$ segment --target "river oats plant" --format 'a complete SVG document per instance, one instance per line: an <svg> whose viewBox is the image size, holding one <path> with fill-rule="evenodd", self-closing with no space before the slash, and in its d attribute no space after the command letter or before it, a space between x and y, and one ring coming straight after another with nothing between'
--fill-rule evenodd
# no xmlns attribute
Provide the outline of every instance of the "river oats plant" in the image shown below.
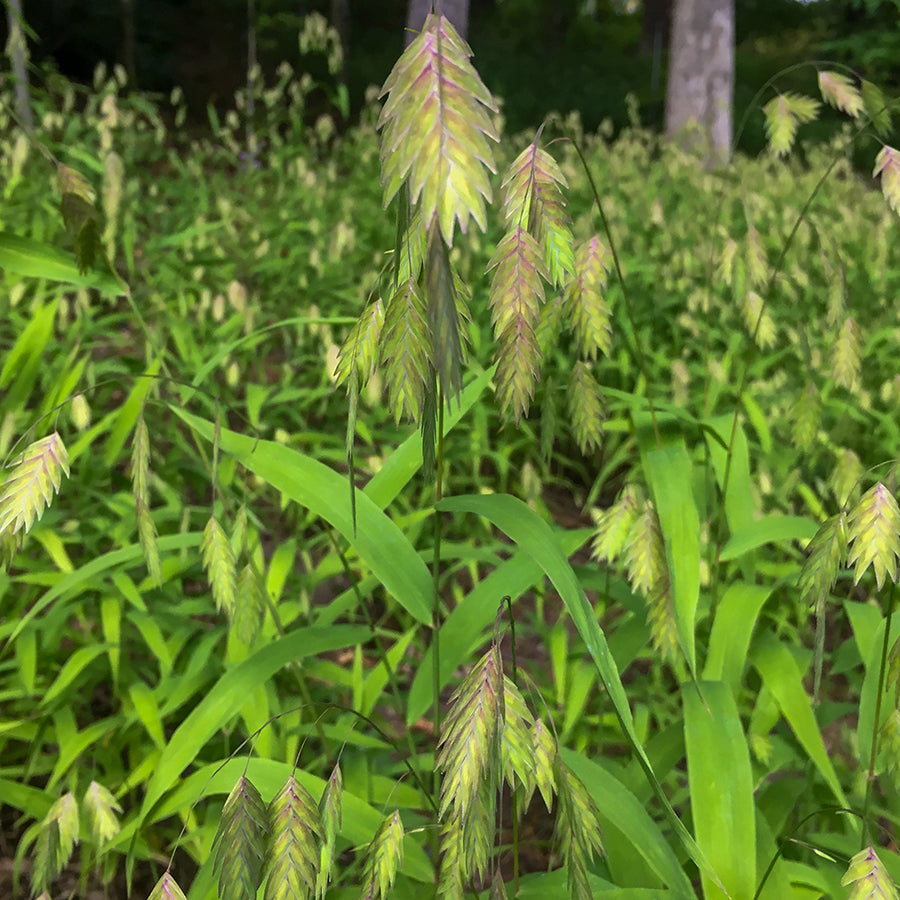
<svg viewBox="0 0 900 900"><path fill-rule="evenodd" d="M707 268L704 286L674 318L705 351L660 360L648 339L662 330L657 306L639 307L642 274L592 174L592 153L540 133L515 156L503 146L495 101L471 63L472 52L444 17L432 15L388 76L379 120L383 200L397 210L396 244L368 302L330 362L349 399L345 473L281 441L233 431L209 396L176 380L162 352L108 422L108 466L131 435L130 484L137 540L74 569L54 528L35 527L74 467L58 429L24 446L0 484L0 541L8 565L22 561L29 532L61 564L38 601L2 632L29 694L35 693L38 644L66 631L62 602L78 589L99 591L102 641L76 651L42 701L53 704L95 659L107 654L116 679L129 663L120 652L126 630L139 633L160 665L158 689L134 679L120 718L92 734L55 707L52 726L63 754L43 793L0 772L3 798L34 820L19 855L31 852L31 890L50 895L79 841L102 867L124 854L129 874L164 865L151 900L182 898L177 855L189 854L200 867L187 894L222 898L440 895L672 898L895 897L900 858L892 847L900 822L900 620L893 616L900 546L895 464L885 464L870 488L858 454L832 439L834 411L863 414L864 325L841 286L842 260L814 208L821 180L802 208L772 212L740 170L708 172L675 145L632 144L659 172L686 171L713 197L733 177L741 199L710 224L711 242L692 257L677 242L651 280L673 278L672 259ZM616 437L623 482L587 528L561 530L531 505L502 492L449 493L452 441L492 389L511 436L539 406L542 428L567 417L573 439L587 454ZM856 134L880 135L874 173L890 208L900 213L900 152L888 145L892 106L872 84L819 67L821 98L856 122ZM298 549L289 541L269 551L262 517L245 498L260 484L274 488L282 507L301 509L298 531L321 519L306 558L317 577L341 577L342 591L320 608L281 597ZM66 168L60 177L63 211L79 264L56 259L58 277L120 292L88 183ZM803 281L786 262L798 244L834 278L823 321L835 332L833 364L819 360L819 337L796 326L789 351L778 348L776 301ZM155 403L164 409L178 452L195 455L212 476L212 499L184 501L153 471L161 437L148 424ZM383 386L390 415L418 429L358 487L367 397ZM539 607L557 597L568 615L546 632L546 654L565 713L558 722L538 665L524 659L515 633L527 624L520 599L532 591ZM773 157L784 155L820 104L786 92L763 106ZM838 474L804 484L808 516L770 484L816 454L839 460ZM12 354L33 385L56 310L39 306ZM467 244L489 229L500 167L497 246L485 264L486 283L461 271ZM53 258L48 248L3 234L0 254L46 275ZM97 750L104 776L121 778L116 790L68 765L100 736L121 753ZM421 470L434 500L399 516L385 513ZM784 450L764 407L800 395ZM528 823L550 818L539 865L523 870ZM198 557L225 628L187 589ZM347 688L353 706L317 701L318 681ZM77 376L33 417L43 423L71 399ZM162 845L157 830L170 817L181 821L183 839ZM453 542L465 532L505 534L462 551ZM496 349L483 369L480 323L488 318ZM17 739L40 739L23 718L6 729ZM582 213L566 197L578 179L588 198ZM641 682L668 695L648 709ZM593 562L574 566L569 559L589 542ZM818 640L803 640L812 609L820 625ZM150 386L168 378L173 399L165 403ZM562 410L547 373L566 386ZM227 667L206 675L224 645ZM185 338L171 338L179 353L192 353ZM143 559L144 581L125 568ZM650 225L666 223L655 201ZM175 727L170 714L191 702ZM250 752L231 737L247 733Z"/></svg>

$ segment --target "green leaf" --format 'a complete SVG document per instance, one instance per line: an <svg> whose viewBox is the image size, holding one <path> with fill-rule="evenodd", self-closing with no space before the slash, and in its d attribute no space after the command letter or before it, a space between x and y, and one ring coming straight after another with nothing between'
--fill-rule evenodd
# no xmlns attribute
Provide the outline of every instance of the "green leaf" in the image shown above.
<svg viewBox="0 0 900 900"><path fill-rule="evenodd" d="M762 607L774 589L774 585L757 585L734 581L727 589L718 604L709 642L709 647L703 675L705 680L722 681L728 684L736 695L740 686L754 629Z"/></svg>
<svg viewBox="0 0 900 900"><path fill-rule="evenodd" d="M702 874L703 892L705 899L727 897L733 900L752 900L756 884L756 840L753 783L748 746L732 691L724 682L701 682L682 685L685 722L685 735L692 816L697 842L706 853L720 878L725 891Z"/></svg>
<svg viewBox="0 0 900 900"><path fill-rule="evenodd" d="M329 628L311 628L301 629L262 648L223 676L184 720L172 736L161 755L150 780L138 818L139 823L146 821L154 807L170 788L177 783L205 744L216 732L235 716L248 693L286 665L308 656L364 642L371 635L367 627L333 626Z"/></svg>
<svg viewBox="0 0 900 900"><path fill-rule="evenodd" d="M357 492L356 529L353 522L345 477L312 458L275 442L258 440L223 428L220 432L220 449L234 456L248 469L261 477L288 497L333 525L350 543L391 595L421 623L431 623L430 599L433 589L431 576L423 561L400 529L362 492ZM201 435L211 441L215 431L214 423L172 407L174 412Z"/></svg>
<svg viewBox="0 0 900 900"><path fill-rule="evenodd" d="M749 524L725 543L719 555L721 561L733 560L759 547L767 544L788 541L800 541L806 544L814 537L818 529L816 523L809 518L776 514L770 514Z"/></svg>
<svg viewBox="0 0 900 900"><path fill-rule="evenodd" d="M783 716L841 806L849 806L826 749L807 694L803 686L802 674L790 650L781 644L771 634L760 637L751 654L751 660L777 703Z"/></svg>
<svg viewBox="0 0 900 900"><path fill-rule="evenodd" d="M0 231L0 267L8 272L31 278L39 278L86 288L96 288L101 294L112 297L129 296L128 287L113 272L98 270L80 272L73 256L51 245Z"/></svg>
<svg viewBox="0 0 900 900"><path fill-rule="evenodd" d="M667 426L661 436L659 446L648 414L635 412L633 417L645 475L650 489L664 538L681 648L691 674L696 672L694 626L700 586L700 522L693 494L693 467L682 434Z"/></svg>
<svg viewBox="0 0 900 900"><path fill-rule="evenodd" d="M704 424L719 437L721 444L710 433L705 434L719 489L724 491L726 519L731 536L738 533L753 524L755 514L750 469L748 442L743 428L739 423L734 433L734 444L729 455L727 448L730 446L734 417L732 413L704 421ZM729 483L725 484L726 469Z"/></svg>
<svg viewBox="0 0 900 900"><path fill-rule="evenodd" d="M672 896L691 900L695 897L690 881L663 833L645 808L645 804L637 799L617 778L601 765L571 750L562 748L560 752L568 765L581 780L593 797L604 819L605 831L614 828L621 831L630 846L631 852L642 857L651 869L672 892Z"/></svg>

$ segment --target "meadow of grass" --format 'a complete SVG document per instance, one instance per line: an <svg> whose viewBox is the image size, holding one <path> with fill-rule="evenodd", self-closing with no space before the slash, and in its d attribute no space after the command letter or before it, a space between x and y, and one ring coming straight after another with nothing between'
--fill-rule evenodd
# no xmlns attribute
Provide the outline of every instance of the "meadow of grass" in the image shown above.
<svg viewBox="0 0 900 900"><path fill-rule="evenodd" d="M820 97L847 114L845 130L791 154L797 127L817 114L814 101L764 88L752 113L767 123L771 150L717 171L641 126L584 134L576 118L550 114L540 136L505 134L486 91L450 32L437 22L399 63L385 114L373 93L359 123L340 135L328 115L311 120L305 101L316 86L285 66L273 85L256 81L252 120L245 96L192 137L178 91L162 101L129 94L120 72L98 71L92 90L61 83L36 100L36 134L18 130L6 96L0 114L2 314L0 538L7 571L0 575L0 820L17 890L80 897L101 883L112 896L271 897L471 895L580 897L896 897L900 816L900 624L892 617L900 538L897 502L900 163L878 89L826 74ZM440 119L403 75L429 52L459 75ZM444 193L444 151L459 165L456 193ZM856 171L851 160L867 149L879 178Z"/></svg>

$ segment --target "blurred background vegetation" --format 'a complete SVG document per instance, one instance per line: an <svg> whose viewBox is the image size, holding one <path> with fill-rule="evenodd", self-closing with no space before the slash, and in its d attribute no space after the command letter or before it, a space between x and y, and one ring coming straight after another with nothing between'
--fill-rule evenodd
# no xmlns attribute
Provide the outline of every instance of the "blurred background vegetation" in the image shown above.
<svg viewBox="0 0 900 900"><path fill-rule="evenodd" d="M280 62L297 58L297 33L305 16L316 11L339 23L346 42L346 68L338 76L348 87L351 120L364 105L366 88L383 81L402 48L408 12L407 0L204 0L127 0L86 3L81 0L47 0L25 4L24 16L32 30L30 46L35 81L39 84L57 72L77 82L89 83L98 62L123 64L133 85L142 91L167 93L177 85L184 89L192 125L205 125L208 104L227 109L247 78L248 16L256 28L256 55L268 82ZM609 120L616 132L630 121L626 97L634 96L644 125L662 127L666 78L666 53L673 0L471 0L468 34L484 82L503 99L507 125L512 131L537 128L548 109L578 110L588 131ZM755 92L770 76L796 62L823 58L851 65L857 73L891 93L900 85L900 3L896 0L738 0L736 7L735 122L749 105ZM755 152L764 144L761 124L740 137L739 149ZM784 88L810 89L814 76L808 70ZM328 71L323 57L320 71L309 72L317 82L327 82Z"/></svg>

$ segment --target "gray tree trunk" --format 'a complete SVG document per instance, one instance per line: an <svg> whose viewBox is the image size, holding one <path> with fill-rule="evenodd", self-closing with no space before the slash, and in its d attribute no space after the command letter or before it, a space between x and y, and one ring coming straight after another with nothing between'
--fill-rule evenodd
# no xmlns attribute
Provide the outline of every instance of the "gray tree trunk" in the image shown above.
<svg viewBox="0 0 900 900"><path fill-rule="evenodd" d="M21 0L7 0L8 39L6 49L6 53L9 58L14 80L16 116L21 127L29 132L33 131L34 123L29 94L28 59L28 49L24 29Z"/></svg>
<svg viewBox="0 0 900 900"><path fill-rule="evenodd" d="M434 10L444 15L453 25L463 39L467 39L467 31L469 8L469 0L409 0L405 44L408 46L421 30L428 14Z"/></svg>
<svg viewBox="0 0 900 900"><path fill-rule="evenodd" d="M666 133L679 137L685 146L703 147L708 166L726 162L731 154L734 71L734 0L675 0L672 28L666 101Z"/></svg>

